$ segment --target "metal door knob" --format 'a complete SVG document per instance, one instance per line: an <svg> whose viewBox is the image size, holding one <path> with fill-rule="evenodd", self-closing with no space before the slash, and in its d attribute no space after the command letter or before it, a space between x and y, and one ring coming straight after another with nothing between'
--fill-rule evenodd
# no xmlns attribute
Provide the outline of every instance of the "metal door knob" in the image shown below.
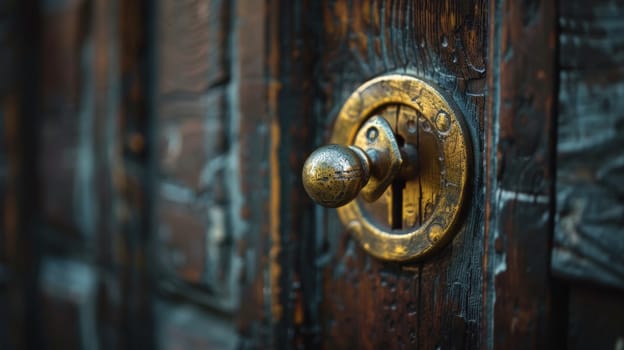
<svg viewBox="0 0 624 350"><path fill-rule="evenodd" d="M390 125L383 117L373 116L362 126L356 136L361 141L356 143L366 145L366 149L353 145L338 145L334 144L321 147L313 152L304 163L302 178L305 190L314 201L323 206L333 208L345 205L361 194L366 201L374 201L382 194L400 172L405 156L401 154L398 143Z"/></svg>
<svg viewBox="0 0 624 350"><path fill-rule="evenodd" d="M371 168L371 159L364 150L355 146L327 145L314 151L305 162L302 175L304 187L309 196L316 202L324 206L333 208L345 205L356 197L369 180Z"/></svg>

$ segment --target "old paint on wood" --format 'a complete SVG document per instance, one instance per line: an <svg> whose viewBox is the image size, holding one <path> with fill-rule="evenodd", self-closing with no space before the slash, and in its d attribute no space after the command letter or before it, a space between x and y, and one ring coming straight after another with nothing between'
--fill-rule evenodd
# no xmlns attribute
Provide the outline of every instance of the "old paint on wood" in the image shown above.
<svg viewBox="0 0 624 350"><path fill-rule="evenodd" d="M273 143L272 176L280 177L271 191L277 201L272 202L272 243L277 243L278 250L272 250L272 257L279 268L272 270L274 301L279 303L273 315L276 319L275 344L276 348L303 347L318 347L324 335L321 322L320 304L322 300L321 285L321 270L318 264L319 255L323 254L323 239L315 229L317 225L313 205L305 193L301 180L301 168L316 135L319 120L314 117L319 110L318 77L320 46L319 35L323 30L320 20L323 5L320 1L272 1L270 5L269 30L269 75L271 79L269 87L269 111L274 123Z"/></svg>
<svg viewBox="0 0 624 350"><path fill-rule="evenodd" d="M624 308L624 241L621 236L624 223L624 198L622 188L624 177L622 151L624 147L624 84L624 54L621 49L624 44L621 34L624 30L624 6L616 1L605 0L593 3L590 8L580 1L559 1L559 38L559 107L557 141L557 207L551 263L553 274L569 283L567 347L571 349L594 348L624 349L623 317L621 312ZM598 288L598 284L612 288Z"/></svg>
<svg viewBox="0 0 624 350"><path fill-rule="evenodd" d="M272 348L276 346L275 333L281 312L279 299L280 291L277 279L280 273L280 264L277 259L282 245L277 233L280 218L275 211L278 206L280 177L277 171L277 146L280 141L279 129L275 128L275 99L279 85L274 79L267 79L268 71L280 62L270 60L273 45L278 43L272 24L268 19L270 14L278 14L269 2L260 2L252 0L238 0L232 10L232 45L230 53L230 60L233 83L230 92L231 101L229 113L232 140L237 140L231 145L236 157L235 162L236 166L229 175L239 186L239 196L233 200L234 225L232 229L242 238L237 246L237 252L243 260L243 265L239 278L241 285L241 302L237 318L241 338L240 347L244 349Z"/></svg>
<svg viewBox="0 0 624 350"><path fill-rule="evenodd" d="M624 39L622 35L624 31L624 6L616 1L606 0L592 3L590 9L581 1L560 1L560 34L559 111L557 141L557 219L552 257L552 268L554 273L561 277L594 282L624 289L624 241L622 233L624 222L624 161L622 153L624 149L624 69Z"/></svg>

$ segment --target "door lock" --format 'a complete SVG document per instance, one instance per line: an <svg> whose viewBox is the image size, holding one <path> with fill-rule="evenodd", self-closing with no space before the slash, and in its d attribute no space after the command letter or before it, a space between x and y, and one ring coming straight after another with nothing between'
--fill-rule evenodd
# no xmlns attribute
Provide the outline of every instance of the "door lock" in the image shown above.
<svg viewBox="0 0 624 350"><path fill-rule="evenodd" d="M414 260L425 256L445 245L454 236L465 198L472 157L468 133L458 109L434 87L419 79L404 75L389 75L376 78L362 85L347 99L335 122L330 144L314 151L304 163L302 177L305 189L312 199L326 207L337 207L341 219L366 251L381 259L400 261Z"/></svg>

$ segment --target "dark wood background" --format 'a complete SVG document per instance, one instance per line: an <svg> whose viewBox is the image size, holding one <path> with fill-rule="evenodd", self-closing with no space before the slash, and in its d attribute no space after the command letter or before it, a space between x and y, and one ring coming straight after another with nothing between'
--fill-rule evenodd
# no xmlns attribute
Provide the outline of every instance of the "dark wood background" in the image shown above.
<svg viewBox="0 0 624 350"><path fill-rule="evenodd" d="M66 0L56 1L13 0L0 3L0 298L0 349L262 349L266 348L397 349L624 348L624 197L623 193L624 107L624 7L615 0L579 1L446 0L442 1L371 0L164 0L154 1ZM449 246L425 261L407 264L384 263L369 257L345 231L334 210L321 209L306 198L299 172L308 153L326 143L337 111L352 91L369 78L388 72L412 74L427 79L452 97L462 111L472 135L475 162L469 209L459 233Z"/></svg>

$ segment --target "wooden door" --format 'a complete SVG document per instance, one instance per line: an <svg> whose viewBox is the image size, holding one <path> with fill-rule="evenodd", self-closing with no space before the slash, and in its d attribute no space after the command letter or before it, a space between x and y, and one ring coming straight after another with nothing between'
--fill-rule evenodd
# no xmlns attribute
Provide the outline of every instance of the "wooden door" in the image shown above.
<svg viewBox="0 0 624 350"><path fill-rule="evenodd" d="M269 344L279 347L304 346L315 348L410 348L433 349L478 348L548 348L619 347L623 346L621 308L622 199L620 193L622 135L619 102L621 98L621 55L617 33L622 29L621 6L612 1L598 2L590 11L579 2L449 1L306 1L267 6L268 112L264 120L270 126L270 180L269 223L265 236L271 250L263 266L264 305L269 305L272 333ZM387 263L372 258L354 241L333 210L313 205L302 190L298 173L306 156L317 147L327 143L339 109L350 94L364 81L386 73L410 74L431 81L458 104L474 137L475 168L467 216L454 240L437 255L412 264ZM591 310L601 310L592 317Z"/></svg>
<svg viewBox="0 0 624 350"><path fill-rule="evenodd" d="M280 197L280 223L277 239L272 240L276 263L281 269L270 268L276 303L281 307L271 314L278 322L275 344L292 342L327 348L448 348L479 347L485 334L484 310L486 299L483 288L486 277L485 247L485 169L478 167L472 183L467 218L455 240L443 251L421 262L400 264L380 261L367 254L351 236L339 219L335 210L322 208L312 203L301 189L299 176L282 176L296 173L309 153L315 148L326 143L338 111L348 96L367 80L385 73L409 74L429 80L451 96L465 114L467 126L476 137L473 142L479 165L484 163L487 132L484 124L487 107L487 56L489 3L480 1L428 1L420 2L329 1L308 5L300 15L297 6L281 4L277 18L294 18L277 22L287 27L275 30L275 35L288 35L269 57L276 58L274 71L280 82L277 99L280 146L290 154L290 158L279 157L281 187L274 189Z"/></svg>
<svg viewBox="0 0 624 350"><path fill-rule="evenodd" d="M271 165L280 182L271 182L272 216L277 225L269 225L270 256L263 270L271 277L263 283L271 292L271 315L274 326L272 345L305 344L313 348L419 348L423 349L486 348L551 348L565 343L564 320L559 319L557 291L549 271L553 189L553 149L556 48L556 5L551 2L528 3L471 1L327 1L316 3L284 3L269 9L268 65L270 81L268 122L274 124L272 139L279 137ZM429 80L451 97L464 114L473 138L475 168L466 218L453 241L436 255L415 263L390 263L371 258L352 238L334 211L313 205L301 189L298 173L305 158L314 148L326 143L335 117L343 102L359 85L373 77L390 72L413 75Z"/></svg>
<svg viewBox="0 0 624 350"><path fill-rule="evenodd" d="M624 348L622 209L623 72L622 37L624 7L613 0L594 1L590 9L581 1L441 0L162 0L156 1L82 0L74 1L8 1L0 5L1 70L0 89L0 220L0 349L290 349L459 349ZM386 262L370 257L351 236L333 209L321 208L308 198L301 183L301 167L314 149L327 143L338 111L351 92L370 79L390 72L424 78L452 99L464 116L475 156L464 217L453 240L438 253L413 263Z"/></svg>

